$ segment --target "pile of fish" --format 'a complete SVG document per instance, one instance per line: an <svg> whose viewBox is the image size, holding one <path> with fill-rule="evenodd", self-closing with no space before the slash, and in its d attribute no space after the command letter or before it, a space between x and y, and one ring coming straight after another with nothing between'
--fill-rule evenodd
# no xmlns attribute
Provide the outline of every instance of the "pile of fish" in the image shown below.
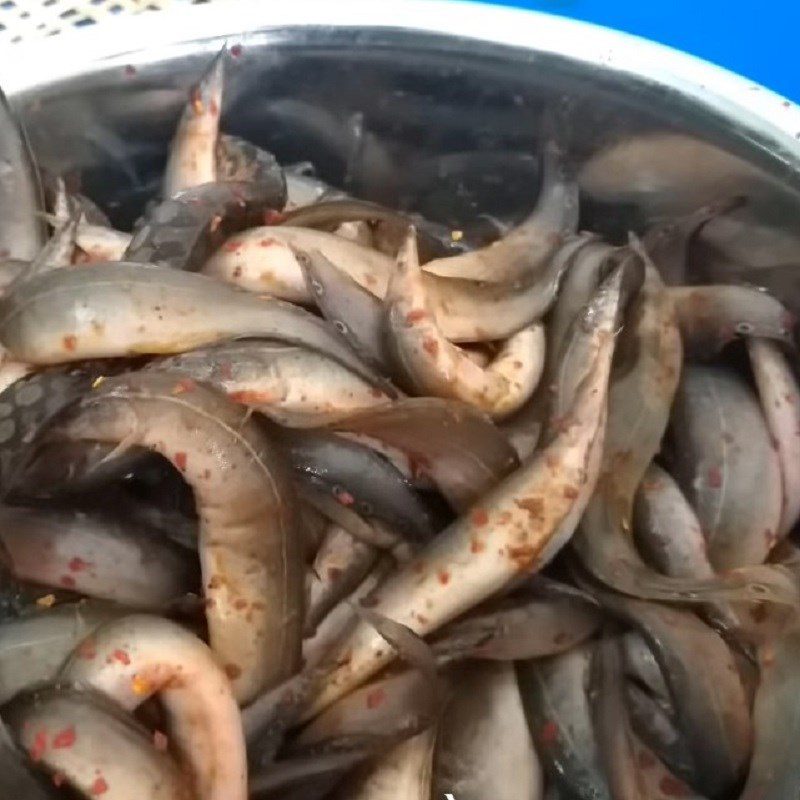
<svg viewBox="0 0 800 800"><path fill-rule="evenodd" d="M800 796L800 767L793 736L800 733L800 554L789 536L800 515L800 405L792 315L777 297L749 284L689 284L686 248L704 226L733 212L744 200L727 197L613 243L579 228L579 190L573 165L555 137L541 146L541 186L525 219L480 247L467 232L349 196L220 128L226 56L222 51L192 90L171 142L162 188L130 233L113 230L102 209L35 165L20 127L0 95L0 346L0 798L30 800L82 797L109 800L433 800L667 800L783 800Z"/></svg>

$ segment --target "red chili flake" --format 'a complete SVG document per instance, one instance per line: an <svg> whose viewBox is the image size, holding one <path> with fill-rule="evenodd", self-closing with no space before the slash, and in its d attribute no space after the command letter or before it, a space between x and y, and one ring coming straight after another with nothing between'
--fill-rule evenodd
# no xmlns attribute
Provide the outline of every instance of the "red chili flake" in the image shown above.
<svg viewBox="0 0 800 800"><path fill-rule="evenodd" d="M643 769L649 769L655 766L657 762L653 754L645 750L641 750L638 754L638 760L639 766Z"/></svg>
<svg viewBox="0 0 800 800"><path fill-rule="evenodd" d="M528 571L535 563L537 554L536 548L526 544L525 546L513 547L508 548L508 554L511 560L515 562L518 570L522 572Z"/></svg>
<svg viewBox="0 0 800 800"><path fill-rule="evenodd" d="M52 774L51 779L53 784L56 788L60 788L64 784L66 780L66 776L63 772L57 771Z"/></svg>
<svg viewBox="0 0 800 800"><path fill-rule="evenodd" d="M197 386L196 382L190 378L183 378L176 383L171 392L172 395L179 395L188 392L193 391Z"/></svg>
<svg viewBox="0 0 800 800"><path fill-rule="evenodd" d="M439 348L439 343L433 339L427 338L423 340L423 348L430 356L435 358L437 356Z"/></svg>
<svg viewBox="0 0 800 800"><path fill-rule="evenodd" d="M577 488L573 486L565 486L563 490L563 496L567 499L573 500L577 498L579 494L579 492Z"/></svg>
<svg viewBox="0 0 800 800"><path fill-rule="evenodd" d="M427 625L429 621L430 620L426 617L418 613L415 614L415 615L419 623L423 625Z"/></svg>
<svg viewBox="0 0 800 800"><path fill-rule="evenodd" d="M513 362L513 366L517 369L521 369L523 366L523 362L516 360Z"/></svg>
<svg viewBox="0 0 800 800"><path fill-rule="evenodd" d="M336 582L341 578L342 574L342 569L335 567L329 567L327 570L328 579L332 582Z"/></svg>
<svg viewBox="0 0 800 800"><path fill-rule="evenodd" d="M230 52L231 56L235 58L239 58L242 54L243 49L241 44L235 44L230 48Z"/></svg>
<svg viewBox="0 0 800 800"><path fill-rule="evenodd" d="M511 521L512 517L511 512L507 511L503 511L498 517L498 522L502 525L506 524Z"/></svg>
<svg viewBox="0 0 800 800"><path fill-rule="evenodd" d="M29 750L29 757L33 762L37 762L42 759L47 748L47 733L46 728L41 728L36 734L33 742Z"/></svg>
<svg viewBox="0 0 800 800"><path fill-rule="evenodd" d="M486 548L485 544L480 540L474 537L471 541L470 549L473 554L477 554L484 551Z"/></svg>
<svg viewBox="0 0 800 800"><path fill-rule="evenodd" d="M553 745L558 740L559 734L559 729L557 724L551 720L547 720L540 729L538 738L541 744L545 746Z"/></svg>
<svg viewBox="0 0 800 800"><path fill-rule="evenodd" d="M377 688L368 693L366 699L366 704L368 709L372 710L382 705L386 698L386 694L384 688Z"/></svg>
<svg viewBox="0 0 800 800"><path fill-rule="evenodd" d="M137 70L135 66L129 64L124 67L124 75L127 77L131 77L137 74Z"/></svg>
<svg viewBox="0 0 800 800"><path fill-rule="evenodd" d="M241 247L241 243L236 241L231 240L222 245L222 250L226 252L232 252L237 253L240 247Z"/></svg>
<svg viewBox="0 0 800 800"><path fill-rule="evenodd" d="M266 225L274 225L284 221L285 215L281 212L273 209L269 209L264 212L264 221Z"/></svg>
<svg viewBox="0 0 800 800"><path fill-rule="evenodd" d="M423 309L414 309L406 314L405 320L407 324L411 325L424 319L427 317L427 311Z"/></svg>
<svg viewBox="0 0 800 800"><path fill-rule="evenodd" d="M93 783L90 789L90 794L97 796L104 794L108 791L109 787L105 779L100 775Z"/></svg>
<svg viewBox="0 0 800 800"><path fill-rule="evenodd" d="M71 559L68 563L68 568L73 572L80 572L85 570L91 567L93 565L91 563L86 561L81 558L76 556Z"/></svg>
<svg viewBox="0 0 800 800"><path fill-rule="evenodd" d="M248 606L248 602L245 599L241 598L234 601L234 608L237 610L242 610Z"/></svg>
<svg viewBox="0 0 800 800"><path fill-rule="evenodd" d="M199 86L194 86L190 91L189 98L195 114L199 115L203 113L204 107Z"/></svg>
<svg viewBox="0 0 800 800"><path fill-rule="evenodd" d="M688 797L690 793L687 786L673 775L665 775L659 782L659 789L666 795L670 797L675 797L679 798Z"/></svg>
<svg viewBox="0 0 800 800"><path fill-rule="evenodd" d="M153 734L153 743L156 750L163 752L167 750L168 746L168 737L162 732L156 729Z"/></svg>
<svg viewBox="0 0 800 800"><path fill-rule="evenodd" d="M235 680L239 678L242 673L242 668L235 664L227 664L224 666L224 670L227 676L230 680Z"/></svg>
<svg viewBox="0 0 800 800"><path fill-rule="evenodd" d="M175 453L174 458L174 463L177 468L182 471L185 471L187 466L187 455L184 451L180 451Z"/></svg>
<svg viewBox="0 0 800 800"><path fill-rule="evenodd" d="M126 666L130 665L131 661L129 654L125 651L120 649L116 649L112 654L113 659L121 664Z"/></svg>
<svg viewBox="0 0 800 800"><path fill-rule="evenodd" d="M74 726L66 728L55 735L52 742L52 747L55 749L69 749L74 745L77 737Z"/></svg>
<svg viewBox="0 0 800 800"><path fill-rule="evenodd" d="M708 469L707 476L707 482L709 487L714 488L720 488L722 485L722 475L719 467L714 466Z"/></svg>
<svg viewBox="0 0 800 800"><path fill-rule="evenodd" d="M263 248L270 247L270 246L279 245L280 243L279 241L273 238L264 238L258 241L258 245Z"/></svg>
<svg viewBox="0 0 800 800"><path fill-rule="evenodd" d="M337 501L341 504L345 506L351 506L355 503L355 499L353 495L348 492L344 490L334 490L334 496Z"/></svg>
<svg viewBox="0 0 800 800"><path fill-rule="evenodd" d="M75 351L77 344L77 336L69 334L63 337L62 341L64 349L70 352Z"/></svg>
<svg viewBox="0 0 800 800"><path fill-rule="evenodd" d="M483 509L476 509L471 515L471 521L475 526L480 527L488 523L488 516L487 512Z"/></svg>
<svg viewBox="0 0 800 800"><path fill-rule="evenodd" d="M437 575L439 582L443 585L447 585L449 582L451 577L449 572L445 570L439 570Z"/></svg>
<svg viewBox="0 0 800 800"><path fill-rule="evenodd" d="M96 650L94 640L90 638L88 638L79 645L77 649L77 653L82 659L91 660L96 657Z"/></svg>
<svg viewBox="0 0 800 800"><path fill-rule="evenodd" d="M69 575L65 575L60 578L60 584L65 587L70 589L75 587L76 585L75 579Z"/></svg>
<svg viewBox="0 0 800 800"><path fill-rule="evenodd" d="M542 498L538 497L528 498L520 500L516 500L515 503L520 509L527 511L532 521L541 522L544 516L544 502Z"/></svg>

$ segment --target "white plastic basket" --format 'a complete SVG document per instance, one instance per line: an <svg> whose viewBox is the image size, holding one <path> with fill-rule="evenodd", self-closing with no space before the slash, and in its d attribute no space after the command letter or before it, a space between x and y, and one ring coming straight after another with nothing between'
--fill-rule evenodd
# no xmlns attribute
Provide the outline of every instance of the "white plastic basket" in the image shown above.
<svg viewBox="0 0 800 800"><path fill-rule="evenodd" d="M0 46L38 39L72 29L96 25L105 19L143 12L153 12L179 5L207 4L213 0L0 0Z"/></svg>

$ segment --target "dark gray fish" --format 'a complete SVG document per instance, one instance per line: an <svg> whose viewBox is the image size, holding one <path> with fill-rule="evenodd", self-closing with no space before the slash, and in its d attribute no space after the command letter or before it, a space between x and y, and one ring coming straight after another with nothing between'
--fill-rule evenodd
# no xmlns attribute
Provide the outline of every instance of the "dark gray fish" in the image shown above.
<svg viewBox="0 0 800 800"><path fill-rule="evenodd" d="M42 191L31 151L24 131L8 104L4 94L0 91L0 260L12 258L16 259L31 260L37 256L45 241L45 226L41 214L44 210Z"/></svg>
<svg viewBox="0 0 800 800"><path fill-rule="evenodd" d="M442 523L398 470L387 460L370 448L325 431L286 429L270 426L271 433L285 447L295 472L296 479L327 491L340 503L364 517L374 517L387 523L390 528L416 542L428 541L440 527Z"/></svg>
<svg viewBox="0 0 800 800"><path fill-rule="evenodd" d="M239 181L273 185L285 183L282 170L275 157L271 153L240 137L227 134L219 134L215 149L217 181Z"/></svg>
<svg viewBox="0 0 800 800"><path fill-rule="evenodd" d="M589 691L594 644L584 644L551 658L517 663L517 675L526 716L537 750L549 777L567 797L577 800L611 800L612 796L602 769L592 719Z"/></svg>
<svg viewBox="0 0 800 800"><path fill-rule="evenodd" d="M658 604L639 601L603 591L596 593L602 604L610 611L638 630L652 650L669 689L676 724L692 757L692 786L711 797L728 797L745 774L750 755L752 729L746 693L733 655L721 637L689 611Z"/></svg>
<svg viewBox="0 0 800 800"><path fill-rule="evenodd" d="M141 223L123 256L124 261L157 264L183 270L198 271L215 250L221 246L229 236L237 232L264 223L269 214L283 208L286 195L285 181L280 171L269 182L253 183L238 181L205 183L183 190L153 207Z"/></svg>

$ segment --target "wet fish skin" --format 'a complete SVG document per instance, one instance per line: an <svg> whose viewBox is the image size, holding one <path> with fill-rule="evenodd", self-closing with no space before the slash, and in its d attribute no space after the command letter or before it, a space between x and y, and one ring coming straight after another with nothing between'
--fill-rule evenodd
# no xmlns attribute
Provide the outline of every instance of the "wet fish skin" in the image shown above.
<svg viewBox="0 0 800 800"><path fill-rule="evenodd" d="M670 441L672 472L695 511L708 544L708 557L714 569L721 570L763 563L778 538L782 503L782 486L779 461L756 397L742 377L722 367L691 364L685 368L672 411Z"/></svg>
<svg viewBox="0 0 800 800"><path fill-rule="evenodd" d="M445 277L504 283L531 277L551 259L566 237L576 232L578 221L578 187L564 153L554 141L546 143L543 155L543 170L542 185L536 206L526 219L500 239L484 248L457 256L431 261L423 268L429 273Z"/></svg>
<svg viewBox="0 0 800 800"><path fill-rule="evenodd" d="M43 195L27 137L10 107L4 94L0 91L0 260L11 259L33 260L45 243L45 228L40 213L44 211Z"/></svg>
<svg viewBox="0 0 800 800"><path fill-rule="evenodd" d="M168 734L184 768L189 769L199 800L247 800L247 766L244 736L239 709L233 695L230 680L207 645L181 625L155 616L133 614L103 625L79 645L62 671L61 680L96 690L130 713L156 693L165 710L169 723Z"/></svg>
<svg viewBox="0 0 800 800"><path fill-rule="evenodd" d="M30 771L27 761L27 757L19 750L10 733L4 721L0 719L0 792L4 797L13 798L25 798L25 800L57 800L61 793L47 780L38 778Z"/></svg>
<svg viewBox="0 0 800 800"><path fill-rule="evenodd" d="M240 137L222 133L217 138L215 151L216 159L216 179L220 181L240 181L272 184L285 182L283 171L273 154Z"/></svg>
<svg viewBox="0 0 800 800"><path fill-rule="evenodd" d="M59 270L39 275L0 298L0 342L19 360L41 365L106 357L117 358L148 354L170 354L235 338L258 337L298 344L328 355L369 381L386 384L358 359L321 320L296 306L269 298L259 298L220 284L210 278L170 268L124 262L90 265L80 270Z"/></svg>
<svg viewBox="0 0 800 800"><path fill-rule="evenodd" d="M472 663L452 670L451 680L458 690L446 708L439 726L433 770L433 795L438 798L450 793L465 800L480 800L491 797L501 800L541 800L543 793L542 769L526 722L514 667L512 663Z"/></svg>
<svg viewBox="0 0 800 800"><path fill-rule="evenodd" d="M303 553L295 516L296 502L288 467L279 449L241 408L218 393L174 373L135 373L105 380L80 402L59 425L59 435L72 440L89 440L147 447L170 460L193 490L199 519L199 550L205 598L210 641L220 663L228 669L238 699L244 702L290 675L299 664L303 605Z"/></svg>
<svg viewBox="0 0 800 800"><path fill-rule="evenodd" d="M15 701L9 711L9 721L22 745L40 762L86 797L105 795L111 800L135 800L144 796L153 800L190 800L192 794L188 783L168 753L156 748L152 736L147 729L103 697L81 689L53 688L40 691L29 698Z"/></svg>
<svg viewBox="0 0 800 800"><path fill-rule="evenodd" d="M164 198L170 198L178 192L216 180L217 176L216 148L222 105L226 51L224 47L210 63L197 83L190 90L188 99L180 118L169 151L163 179L162 191Z"/></svg>
<svg viewBox="0 0 800 800"><path fill-rule="evenodd" d="M444 530L409 563L401 566L376 592L374 610L425 636L507 585L516 576L528 574L544 566L572 535L596 482L603 437L607 384L620 308L622 273L618 270L607 279L593 301L587 335L595 340L594 368L580 390L558 437L546 448L479 500L469 511ZM308 717L360 684L392 659L381 639L363 623L341 641L337 653L350 656L330 678L309 711Z"/></svg>
<svg viewBox="0 0 800 800"><path fill-rule="evenodd" d="M251 183L239 181L201 183L174 194L154 206L141 222L121 258L122 261L157 264L181 270L199 271L211 255L232 234L263 222L266 215L282 207L285 200L285 184L281 173L272 183Z"/></svg>
<svg viewBox="0 0 800 800"><path fill-rule="evenodd" d="M674 303L683 341L687 352L697 359L707 359L720 351L724 345L738 337L764 337L786 344L793 343L794 317L780 301L767 292L756 287L733 284L712 284L714 285L669 287L668 291Z"/></svg>
<svg viewBox="0 0 800 800"><path fill-rule="evenodd" d="M595 644L591 641L551 658L518 662L517 674L527 721L548 776L564 796L578 800L611 800L612 796L605 776L601 768L588 694Z"/></svg>

